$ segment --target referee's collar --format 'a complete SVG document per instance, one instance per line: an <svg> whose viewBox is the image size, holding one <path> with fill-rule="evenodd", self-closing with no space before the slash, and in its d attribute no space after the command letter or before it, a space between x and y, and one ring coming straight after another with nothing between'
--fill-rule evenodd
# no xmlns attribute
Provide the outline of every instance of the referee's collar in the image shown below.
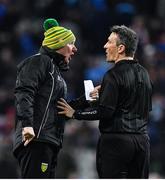
<svg viewBox="0 0 165 180"><path fill-rule="evenodd" d="M132 60L125 59L121 60L115 63L115 65L124 64L129 64L138 63L138 61L134 59Z"/></svg>

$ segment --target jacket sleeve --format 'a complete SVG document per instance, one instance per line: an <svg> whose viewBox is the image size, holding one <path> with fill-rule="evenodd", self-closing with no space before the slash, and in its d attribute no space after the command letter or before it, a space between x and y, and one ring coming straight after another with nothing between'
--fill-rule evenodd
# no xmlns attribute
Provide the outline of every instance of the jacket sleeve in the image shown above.
<svg viewBox="0 0 165 180"><path fill-rule="evenodd" d="M91 108L93 109L83 110L76 110L73 116L73 119L82 120L88 120L89 121L98 120L99 118L98 108Z"/></svg>
<svg viewBox="0 0 165 180"><path fill-rule="evenodd" d="M154 85L152 81L150 79L151 86L151 90L152 88L151 93L149 105L149 111L152 111L152 97L154 93Z"/></svg>
<svg viewBox="0 0 165 180"><path fill-rule="evenodd" d="M77 109L84 109L89 107L90 105L88 101L86 100L85 95L84 95L80 96L80 97L69 102L69 104L72 108L76 110Z"/></svg>
<svg viewBox="0 0 165 180"><path fill-rule="evenodd" d="M87 110L76 110L73 116L74 119L81 120L93 121L94 120L109 119L111 118L114 112L114 110L110 108L99 105L99 107L95 107Z"/></svg>
<svg viewBox="0 0 165 180"><path fill-rule="evenodd" d="M68 102L71 107L76 110L80 109L91 108L89 107L94 107L98 106L98 100L91 101L87 101L85 97L85 95L84 95L80 96L80 97L70 101L71 102Z"/></svg>
<svg viewBox="0 0 165 180"><path fill-rule="evenodd" d="M17 76L17 77L15 89L15 95L16 113L17 119L22 121L22 127L33 127L33 113L34 109L33 108L35 96L39 88L40 83L46 78L46 71L48 67L48 59L42 59L41 56L34 56L25 63L26 64L19 68L18 67Z"/></svg>

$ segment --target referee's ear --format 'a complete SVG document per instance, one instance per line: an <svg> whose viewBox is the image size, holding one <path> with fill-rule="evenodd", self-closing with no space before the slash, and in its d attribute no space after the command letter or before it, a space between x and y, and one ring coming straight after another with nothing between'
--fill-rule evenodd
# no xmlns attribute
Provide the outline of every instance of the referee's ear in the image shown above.
<svg viewBox="0 0 165 180"><path fill-rule="evenodd" d="M118 46L118 53L121 54L125 53L125 45L121 44L119 45Z"/></svg>

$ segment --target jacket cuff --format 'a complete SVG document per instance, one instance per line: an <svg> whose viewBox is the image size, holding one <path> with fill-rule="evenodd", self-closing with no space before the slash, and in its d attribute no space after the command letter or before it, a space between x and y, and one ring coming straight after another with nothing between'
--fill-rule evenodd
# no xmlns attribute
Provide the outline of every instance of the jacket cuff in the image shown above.
<svg viewBox="0 0 165 180"><path fill-rule="evenodd" d="M26 119L22 120L22 127L33 127L33 123L29 120L24 120Z"/></svg>
<svg viewBox="0 0 165 180"><path fill-rule="evenodd" d="M72 119L81 120L82 120L81 113L81 111L79 110L75 110L74 115L73 113Z"/></svg>

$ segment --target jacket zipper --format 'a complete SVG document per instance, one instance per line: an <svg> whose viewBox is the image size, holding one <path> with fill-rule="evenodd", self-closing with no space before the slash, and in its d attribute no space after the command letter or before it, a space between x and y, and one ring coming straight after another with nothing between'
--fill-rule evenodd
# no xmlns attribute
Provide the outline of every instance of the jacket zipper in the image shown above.
<svg viewBox="0 0 165 180"><path fill-rule="evenodd" d="M53 62L52 61L54 60L51 60L52 65L53 64L53 68L52 72L49 72L49 73L52 78L52 87L48 101L44 114L42 119L40 127L38 132L37 137L38 138L44 125L47 123L44 121L48 119L46 118L48 113L50 101L53 94L54 86L54 76L53 78L54 70L54 66Z"/></svg>
<svg viewBox="0 0 165 180"><path fill-rule="evenodd" d="M44 128L46 123L48 119L49 113L50 110L48 108L45 120L43 125L42 128Z"/></svg>

